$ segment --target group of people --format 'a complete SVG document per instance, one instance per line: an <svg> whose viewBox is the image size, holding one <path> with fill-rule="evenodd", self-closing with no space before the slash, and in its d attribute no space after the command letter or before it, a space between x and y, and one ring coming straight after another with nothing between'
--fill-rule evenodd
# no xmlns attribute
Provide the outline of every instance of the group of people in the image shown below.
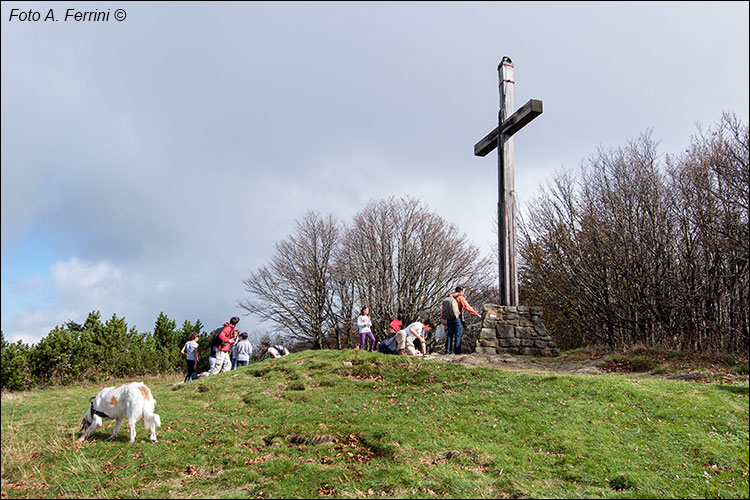
<svg viewBox="0 0 750 500"><path fill-rule="evenodd" d="M214 375L219 373L237 369L238 367L247 366L253 353L252 345L248 339L248 332L238 332L237 325L241 319L233 316L221 329L217 329L209 338L210 347L209 370L204 375ZM199 377L196 368L198 361L198 340L200 335L196 332L192 332L188 340L181 349L181 354L186 357L187 369L188 373L183 381L187 382ZM261 353L264 357L267 354L275 358L288 354L288 350L280 345L271 346L268 342L261 342Z"/></svg>
<svg viewBox="0 0 750 500"><path fill-rule="evenodd" d="M402 323L397 319L393 319L389 325L389 334L387 338L378 345L378 351L383 353L392 354L418 356L426 356L427 337L429 333L433 329L433 325L430 319L426 319L409 324L406 328L401 329ZM419 343L419 351L415 346L415 341Z"/></svg>
<svg viewBox="0 0 750 500"><path fill-rule="evenodd" d="M372 331L372 324L368 307L363 307L356 321L360 336L359 349L373 351L377 348L378 352L419 356L426 356L427 336L435 327L429 318L414 322L403 328L400 320L395 318L388 324L389 334L386 339L376 346L376 340ZM211 352L209 359L209 370L205 375L213 375L248 365L253 349L246 332L238 332L237 325L241 319L233 317L209 337ZM442 305L441 320L446 332L445 354L460 354L462 336L465 325L464 312L481 317L471 306L465 297L465 287L457 286L455 291L445 298ZM192 332L189 339L180 350L186 358L188 372L184 382L193 380L199 376L196 369L198 361L198 332ZM267 342L261 342L261 355L277 358L290 353L283 345L271 345Z"/></svg>
<svg viewBox="0 0 750 500"><path fill-rule="evenodd" d="M426 354L427 338L429 332L433 330L433 322L429 319L414 322L402 329L402 322L396 318L389 325L389 334L386 339L377 346L379 352L411 355L418 356ZM446 334L445 354L461 354L461 342L465 325L464 313L468 313L478 317L482 316L472 308L465 297L465 287L457 286L454 292L444 299L441 314L441 321L444 325ZM369 346L367 350L371 351L375 350L375 338L371 330L372 322L369 316L369 307L363 307L356 322L359 329L360 339L359 349L365 349L369 339ZM415 340L419 345L419 350L415 346Z"/></svg>

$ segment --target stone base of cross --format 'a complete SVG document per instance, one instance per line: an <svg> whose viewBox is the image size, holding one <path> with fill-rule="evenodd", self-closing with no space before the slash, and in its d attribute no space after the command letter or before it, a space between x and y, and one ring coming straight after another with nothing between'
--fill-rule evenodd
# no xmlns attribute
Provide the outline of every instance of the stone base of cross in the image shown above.
<svg viewBox="0 0 750 500"><path fill-rule="evenodd" d="M500 95L500 108L497 127L474 146L474 155L484 157L497 147L498 153L498 234L499 258L499 304L505 306L518 306L518 284L514 174L513 135L536 117L542 113L542 100L531 99L518 110L514 112L513 95L514 78L513 73L513 63L509 57L504 57L498 67Z"/></svg>
<svg viewBox="0 0 750 500"><path fill-rule="evenodd" d="M483 304L481 329L475 348L475 354L492 354L538 356L558 356L560 352L556 344L546 329L542 319L542 311L540 307L517 306L502 306L490 304Z"/></svg>

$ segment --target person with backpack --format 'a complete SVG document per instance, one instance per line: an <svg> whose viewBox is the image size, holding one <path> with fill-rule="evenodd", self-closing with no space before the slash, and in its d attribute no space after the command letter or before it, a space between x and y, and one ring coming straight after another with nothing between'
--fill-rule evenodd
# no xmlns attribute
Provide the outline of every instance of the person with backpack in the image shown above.
<svg viewBox="0 0 750 500"><path fill-rule="evenodd" d="M457 286L454 292L443 300L441 316L446 325L446 345L445 354L449 355L453 350L453 354L461 354L461 341L465 323L463 317L465 310L478 317L482 317L469 304L464 295L465 291L464 286Z"/></svg>
<svg viewBox="0 0 750 500"><path fill-rule="evenodd" d="M219 344L218 337L224 327L216 328L209 336L209 342L210 354L208 360L209 364L209 368L207 374L208 375L212 374L216 361L217 345Z"/></svg>
<svg viewBox="0 0 750 500"><path fill-rule="evenodd" d="M189 339L184 345L181 350L181 354L186 356L187 367L188 373L184 380L186 382L193 380L197 377L196 367L198 360L198 342L199 334L196 332L191 332Z"/></svg>
<svg viewBox="0 0 750 500"><path fill-rule="evenodd" d="M236 326L239 321L239 317L232 317L229 322L226 322L219 333L215 335L211 344L216 347L216 361L210 373L212 375L218 374L221 370L225 372L230 370L231 364L229 356L229 352L236 338L235 331Z"/></svg>

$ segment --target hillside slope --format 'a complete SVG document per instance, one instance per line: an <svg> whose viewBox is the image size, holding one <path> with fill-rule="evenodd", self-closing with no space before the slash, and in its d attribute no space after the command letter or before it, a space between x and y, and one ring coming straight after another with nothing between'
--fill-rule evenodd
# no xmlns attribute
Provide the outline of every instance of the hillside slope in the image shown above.
<svg viewBox="0 0 750 500"><path fill-rule="evenodd" d="M307 351L185 384L169 385L162 379L144 380L152 389L163 424L157 445L150 444L141 422L135 444L128 443L126 425L115 442L103 441L112 431L111 421L83 446L73 441L73 432L98 386L39 390L2 396L2 498L38 497L137 497L160 498L210 497L465 498L579 497L602 498L695 497L747 498L748 494L748 389L743 387L637 378L619 375L589 376L528 374L357 351Z"/></svg>

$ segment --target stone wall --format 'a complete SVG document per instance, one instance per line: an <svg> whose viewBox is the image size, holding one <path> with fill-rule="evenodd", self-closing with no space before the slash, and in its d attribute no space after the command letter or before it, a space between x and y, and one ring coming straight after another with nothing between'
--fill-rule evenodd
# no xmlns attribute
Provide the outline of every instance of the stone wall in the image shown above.
<svg viewBox="0 0 750 500"><path fill-rule="evenodd" d="M520 355L543 356L558 356L560 352L543 324L540 307L526 306L500 306L492 304L484 304L482 315L482 327L479 338L476 343L475 352L479 354L491 354L504 353Z"/></svg>

